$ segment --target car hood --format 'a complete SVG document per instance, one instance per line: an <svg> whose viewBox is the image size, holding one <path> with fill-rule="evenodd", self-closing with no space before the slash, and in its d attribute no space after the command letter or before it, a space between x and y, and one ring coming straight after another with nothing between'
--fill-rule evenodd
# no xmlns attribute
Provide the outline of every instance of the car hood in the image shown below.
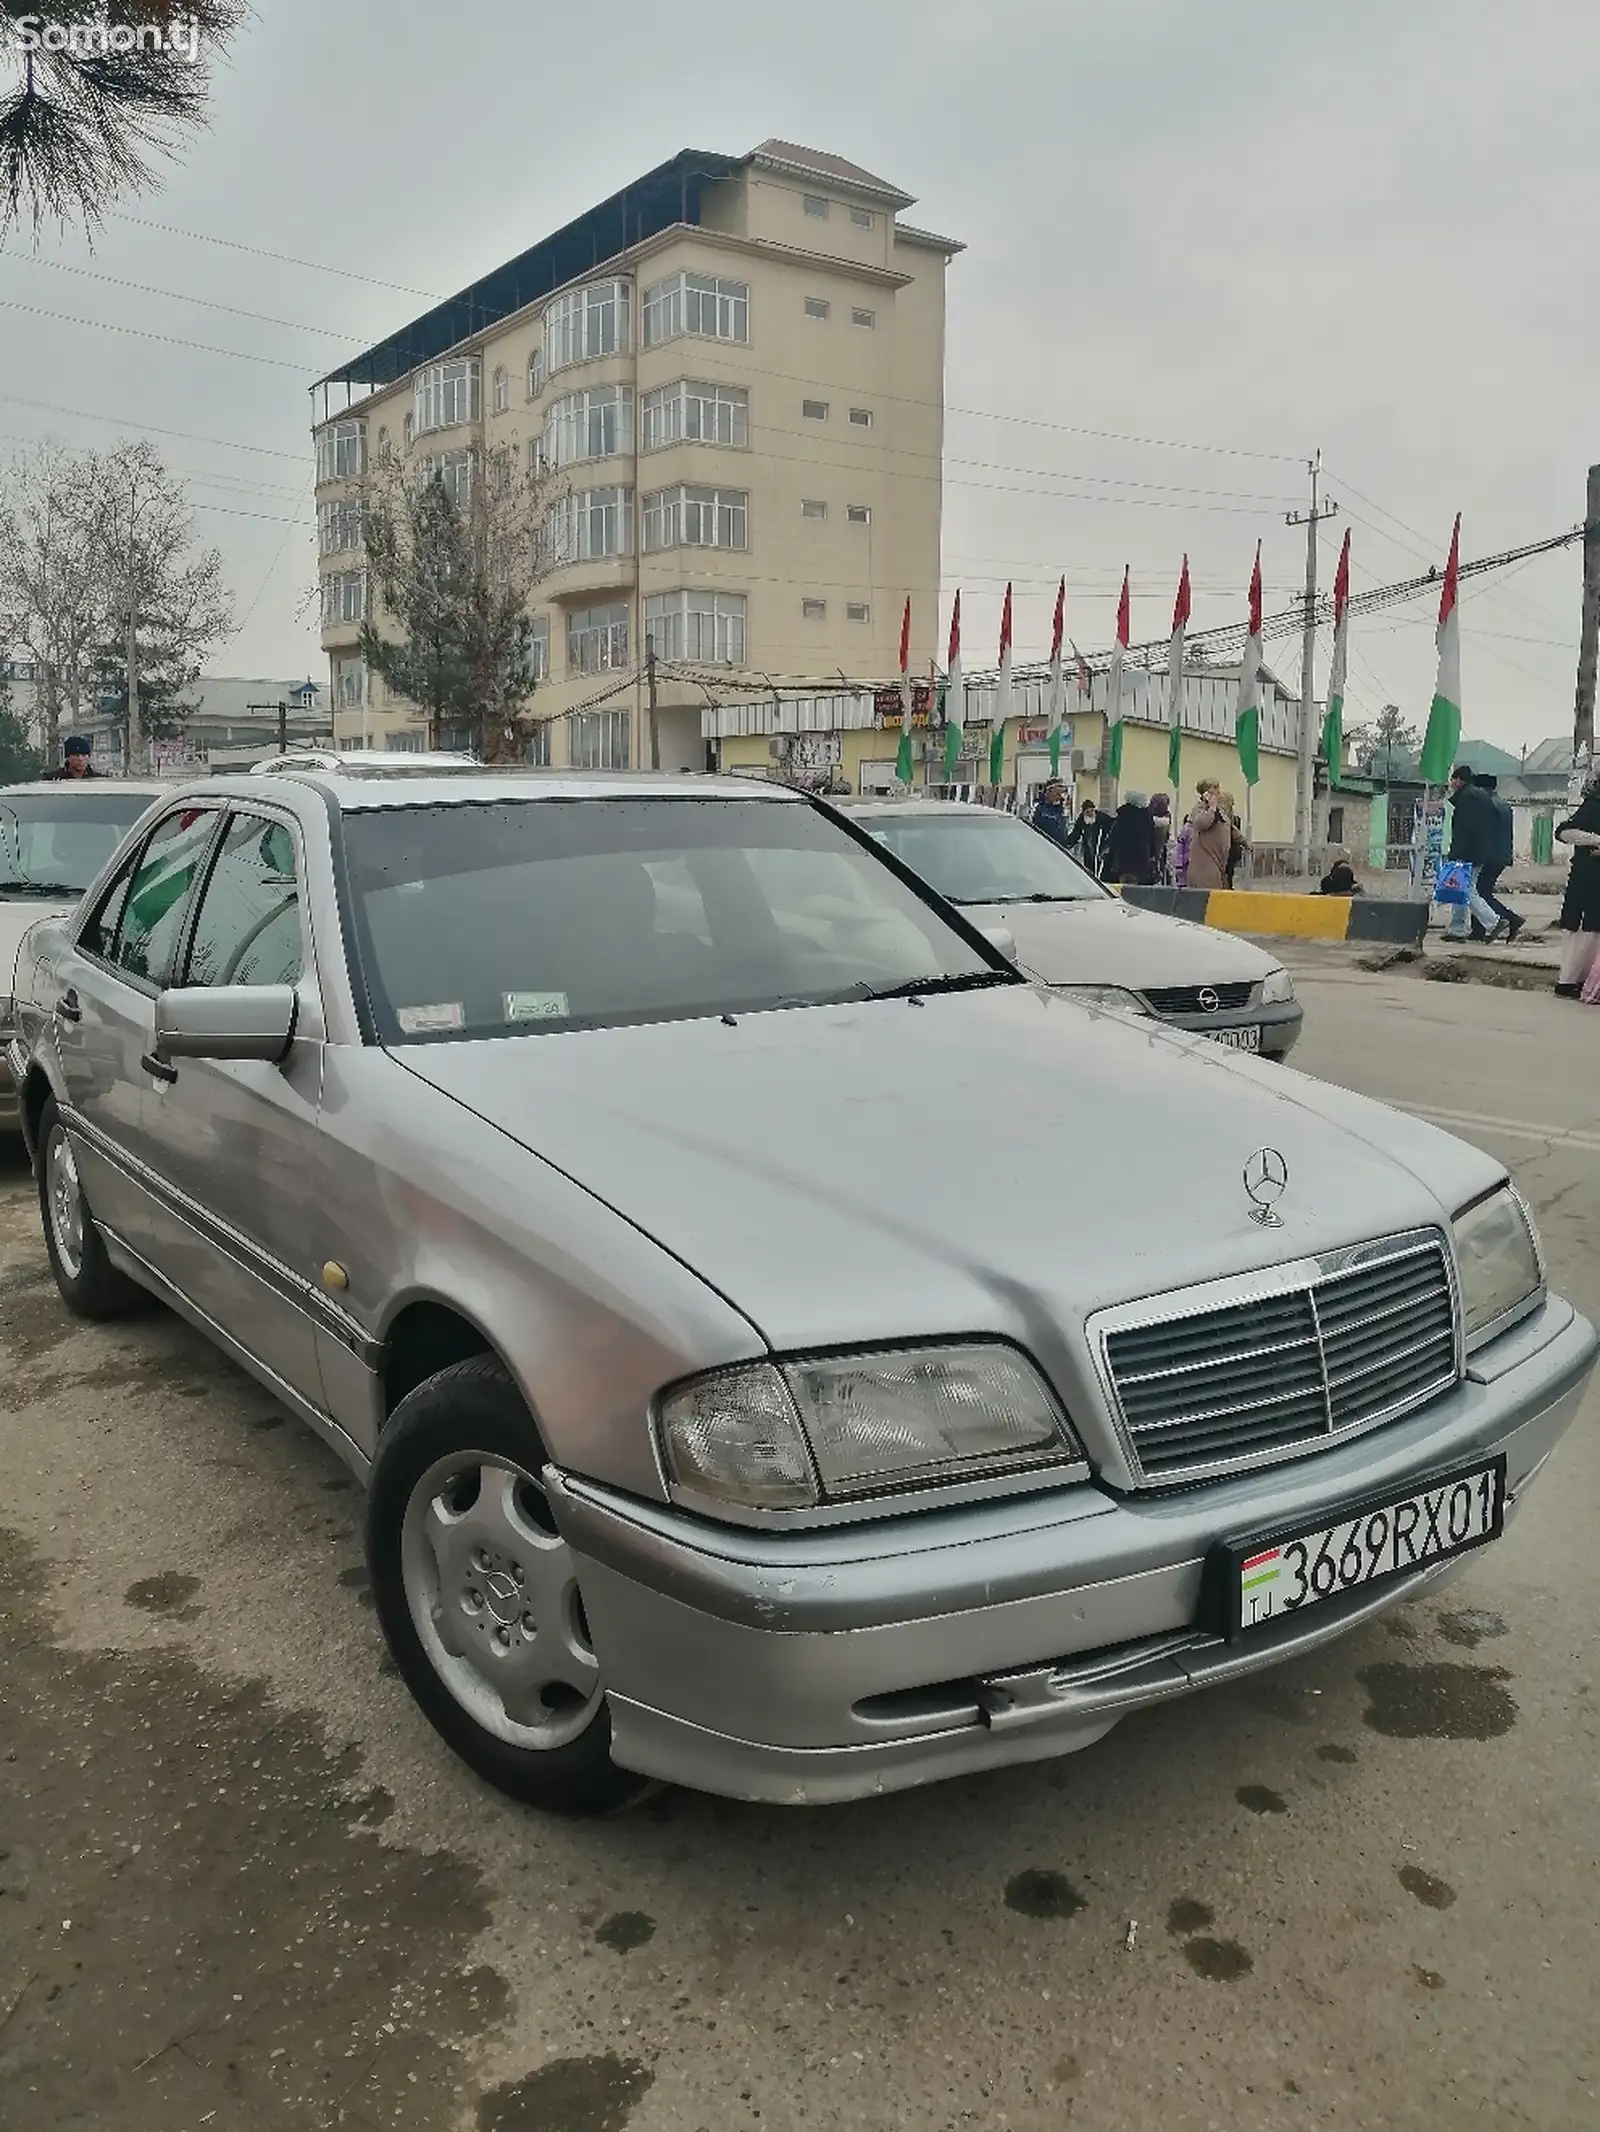
<svg viewBox="0 0 1600 2132"><path fill-rule="evenodd" d="M1093 1009L1037 985L931 997L608 1030L398 1047L399 1063L578 1181L699 1273L780 1349L994 1330L1039 1347L1103 1306L1440 1221L1503 1174L1483 1153L1399 1112L1132 1015ZM1250 1154L1276 1146L1290 1169L1279 1229L1254 1224L1240 1175Z"/></svg>
<svg viewBox="0 0 1600 2132"><path fill-rule="evenodd" d="M1134 989L1262 980L1277 964L1276 959L1254 943L1211 927L1136 908L1115 897L1068 903L1036 904L1017 902L963 906L963 916L980 927L1005 927L1016 944L1018 963L1025 973L1050 984L1112 984Z"/></svg>
<svg viewBox="0 0 1600 2132"><path fill-rule="evenodd" d="M57 916L76 908L76 899L53 900L36 897L8 897L0 889L0 998L9 998L17 992L21 943L30 929L42 919Z"/></svg>

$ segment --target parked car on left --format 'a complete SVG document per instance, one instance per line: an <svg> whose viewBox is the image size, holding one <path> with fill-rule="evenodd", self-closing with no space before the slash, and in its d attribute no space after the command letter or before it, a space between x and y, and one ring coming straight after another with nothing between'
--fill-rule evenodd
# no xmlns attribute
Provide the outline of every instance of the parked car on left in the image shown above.
<svg viewBox="0 0 1600 2132"><path fill-rule="evenodd" d="M137 820L171 784L158 780L93 779L38 782L0 787L0 1134L19 1131L18 1097L4 1053L14 1029L20 955L24 937L38 920L70 911Z"/></svg>

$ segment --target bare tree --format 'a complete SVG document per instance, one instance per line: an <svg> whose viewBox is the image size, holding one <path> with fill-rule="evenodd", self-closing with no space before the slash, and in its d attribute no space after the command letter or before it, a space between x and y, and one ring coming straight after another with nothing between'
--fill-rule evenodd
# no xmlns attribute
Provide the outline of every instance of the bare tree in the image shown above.
<svg viewBox="0 0 1600 2132"><path fill-rule="evenodd" d="M375 597L359 643L367 666L427 716L429 747L439 747L445 727L469 728L484 761L519 759L536 722L528 707L536 685L533 624L527 610L530 594L563 556L563 486L537 461L528 468L514 449L487 451L474 444L445 470L424 459L406 464L396 457L373 467L362 483L364 547Z"/></svg>
<svg viewBox="0 0 1600 2132"><path fill-rule="evenodd" d="M97 649L106 629L105 583L97 565L94 527L97 514L93 455L73 455L49 440L11 466L0 481L0 634L6 647L26 652L39 677L38 738L47 763L57 761L64 714L69 727L78 723Z"/></svg>
<svg viewBox="0 0 1600 2132"><path fill-rule="evenodd" d="M154 183L154 158L173 156L205 121L213 67L250 12L246 0L56 0L38 13L10 4L0 13L0 237L26 219L37 235L46 220L96 229L121 199Z"/></svg>
<svg viewBox="0 0 1600 2132"><path fill-rule="evenodd" d="M1377 766L1391 779L1396 769L1414 757L1421 743L1421 735L1416 728L1407 723L1399 706L1391 703L1385 705L1374 720L1351 729L1347 736L1351 760L1370 775Z"/></svg>

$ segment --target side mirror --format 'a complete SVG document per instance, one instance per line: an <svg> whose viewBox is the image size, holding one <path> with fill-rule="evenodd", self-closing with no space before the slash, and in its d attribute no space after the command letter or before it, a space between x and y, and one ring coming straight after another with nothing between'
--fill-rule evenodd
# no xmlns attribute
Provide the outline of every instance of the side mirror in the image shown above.
<svg viewBox="0 0 1600 2132"><path fill-rule="evenodd" d="M167 990L158 995L155 1010L155 1054L162 1060L186 1058L277 1063L285 1056L294 1037L298 1003L294 988L283 986L252 986L198 987Z"/></svg>
<svg viewBox="0 0 1600 2132"><path fill-rule="evenodd" d="M984 925L977 928L983 938L1009 961L1015 964L1017 957L1015 938L1009 928L997 925Z"/></svg>

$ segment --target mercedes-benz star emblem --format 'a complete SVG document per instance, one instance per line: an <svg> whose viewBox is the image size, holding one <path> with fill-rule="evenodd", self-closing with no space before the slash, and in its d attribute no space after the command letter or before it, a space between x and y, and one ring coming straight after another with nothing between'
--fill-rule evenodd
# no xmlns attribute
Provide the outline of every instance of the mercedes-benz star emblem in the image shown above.
<svg viewBox="0 0 1600 2132"><path fill-rule="evenodd" d="M1262 1227L1278 1227L1283 1225L1274 1207L1287 1188L1289 1171L1285 1158L1276 1149L1262 1148L1250 1157L1243 1170L1244 1188L1251 1202L1250 1218Z"/></svg>
<svg viewBox="0 0 1600 2132"><path fill-rule="evenodd" d="M1208 1013L1215 1013L1220 1008L1220 999L1215 989L1208 986L1200 989L1198 996L1200 1008Z"/></svg>

